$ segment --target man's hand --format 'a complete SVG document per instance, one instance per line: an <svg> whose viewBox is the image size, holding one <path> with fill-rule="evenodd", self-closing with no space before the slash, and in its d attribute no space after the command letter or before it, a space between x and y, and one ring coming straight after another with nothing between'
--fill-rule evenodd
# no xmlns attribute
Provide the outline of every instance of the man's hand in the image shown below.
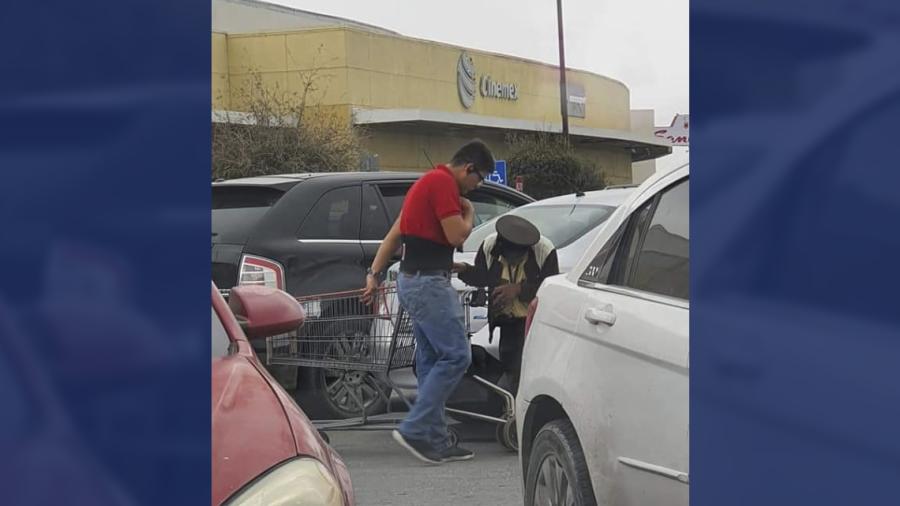
<svg viewBox="0 0 900 506"><path fill-rule="evenodd" d="M511 303L521 292L521 285L517 284L505 284L507 285L502 285L495 288L492 293L492 299L495 304L504 305Z"/></svg>
<svg viewBox="0 0 900 506"><path fill-rule="evenodd" d="M474 207L472 203L468 199L464 197L460 197L460 203L462 212L462 216L465 218L474 215Z"/></svg>
<svg viewBox="0 0 900 506"><path fill-rule="evenodd" d="M361 297L362 302L367 305L371 306L375 300L379 283L375 277L371 274L366 276L366 286Z"/></svg>

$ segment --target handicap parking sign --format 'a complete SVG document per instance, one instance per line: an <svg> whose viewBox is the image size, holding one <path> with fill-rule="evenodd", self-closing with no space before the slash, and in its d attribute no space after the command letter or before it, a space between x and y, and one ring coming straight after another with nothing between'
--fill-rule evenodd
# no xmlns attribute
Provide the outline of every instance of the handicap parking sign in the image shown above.
<svg viewBox="0 0 900 506"><path fill-rule="evenodd" d="M508 185L507 174L507 166L505 160L495 160L495 168L493 172L487 177L487 180L495 183L504 185Z"/></svg>

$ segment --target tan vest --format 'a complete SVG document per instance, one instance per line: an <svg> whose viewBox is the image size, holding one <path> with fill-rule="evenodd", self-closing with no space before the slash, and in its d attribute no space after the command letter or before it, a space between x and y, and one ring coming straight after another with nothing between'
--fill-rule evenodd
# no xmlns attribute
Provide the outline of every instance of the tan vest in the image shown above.
<svg viewBox="0 0 900 506"><path fill-rule="evenodd" d="M501 279L511 283L521 283L525 278L524 265L527 259L527 255L518 265L510 266L502 256L499 260L502 264ZM532 247L539 268L542 268L545 261L554 248L552 242L542 235L539 242ZM499 309L501 314L523 319L528 313L528 307L517 298L513 302L505 307ZM498 233L494 233L485 238L482 247L486 261L486 267L490 269L494 258L490 254L496 244Z"/></svg>

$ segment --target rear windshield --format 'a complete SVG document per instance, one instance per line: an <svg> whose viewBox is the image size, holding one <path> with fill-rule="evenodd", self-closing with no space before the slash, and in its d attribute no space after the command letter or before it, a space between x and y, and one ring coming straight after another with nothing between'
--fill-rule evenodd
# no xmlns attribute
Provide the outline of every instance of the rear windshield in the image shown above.
<svg viewBox="0 0 900 506"><path fill-rule="evenodd" d="M614 206L591 205L534 205L517 208L506 214L517 215L529 221L537 227L542 235L548 238L556 248L563 248L576 240L605 221L615 210ZM496 218L475 228L463 246L463 250L467 252L476 251L485 238L496 231Z"/></svg>
<svg viewBox="0 0 900 506"><path fill-rule="evenodd" d="M254 227L265 214L284 194L284 190L268 187L246 186L213 186L212 191L212 243L245 244Z"/></svg>

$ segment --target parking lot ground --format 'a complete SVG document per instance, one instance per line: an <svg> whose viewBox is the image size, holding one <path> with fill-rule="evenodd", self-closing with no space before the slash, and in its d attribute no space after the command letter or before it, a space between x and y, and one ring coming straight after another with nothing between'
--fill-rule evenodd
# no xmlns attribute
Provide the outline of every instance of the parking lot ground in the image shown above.
<svg viewBox="0 0 900 506"><path fill-rule="evenodd" d="M517 455L494 442L493 425L469 424L457 425L463 439L462 445L474 451L476 455L472 461L448 463L437 467L422 464L394 442L389 431L365 432L330 432L331 445L344 459L350 470L358 506L453 506L457 505L492 506L519 506L523 503L521 481Z"/></svg>

